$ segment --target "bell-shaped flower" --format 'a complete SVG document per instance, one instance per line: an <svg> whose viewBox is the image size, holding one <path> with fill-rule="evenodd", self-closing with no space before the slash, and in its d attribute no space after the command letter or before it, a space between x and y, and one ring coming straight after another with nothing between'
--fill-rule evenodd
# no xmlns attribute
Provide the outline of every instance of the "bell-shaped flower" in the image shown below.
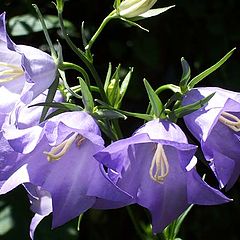
<svg viewBox="0 0 240 240"><path fill-rule="evenodd" d="M211 187L204 182L198 174L195 168L197 160L194 156L196 146L188 144L185 135L177 125L168 121L156 119L147 123L135 132L132 137L115 142L96 154L95 158L109 168L108 175L116 184L120 188L133 196L133 200L127 204L136 203L146 208L151 212L152 220L153 232L160 232L172 221L180 215L191 204L198 204L207 205L224 203L230 201L221 192ZM119 207L124 205L122 202L114 206Z"/></svg>
<svg viewBox="0 0 240 240"><path fill-rule="evenodd" d="M231 188L238 178L240 173L240 93L230 91L219 88L210 87L206 88L199 88L193 89L187 93L183 100L183 104L186 105L193 103L215 92L215 94L205 106L194 112L184 117L185 122L188 128L191 132L201 144L202 150L207 161L209 161L210 166L214 172L220 184L220 188L226 186L226 189Z"/></svg>
<svg viewBox="0 0 240 240"><path fill-rule="evenodd" d="M93 206L98 198L113 201L125 202L129 200L129 195L123 192L116 187L106 175L102 166L96 160L93 155L104 148L104 142L100 135L100 131L95 121L90 115L85 112L66 112L58 115L48 120L41 125L26 129L12 131L9 129L4 134L11 146L15 151L23 153L22 160L12 167L11 172L11 176L5 181L0 190L0 195L8 192L20 184L27 183L37 186L48 193L52 200L53 218L53 228L63 224L82 213ZM32 227L34 230L39 221L39 215L33 223Z"/></svg>
<svg viewBox="0 0 240 240"><path fill-rule="evenodd" d="M47 91L46 91L35 98L31 103L20 108L18 112L17 120L14 124L14 126L11 126L10 119L9 117L6 117L7 121L3 124L0 123L1 130L0 133L0 186L6 181L11 174L11 170L12 166L16 164L16 162L21 161L22 157L21 158L21 153L16 152L10 145L6 138L3 136L3 132L16 127L20 130L26 129L39 124L41 115L43 108L42 106L29 107L29 105L33 105L39 103L45 102L47 95ZM54 98L54 102L62 102L63 100L62 94L58 91L57 91ZM49 113L53 112L53 108L49 108Z"/></svg>
<svg viewBox="0 0 240 240"><path fill-rule="evenodd" d="M25 45L17 45L11 40L6 31L5 13L0 14L0 114L1 122L5 115L10 112L18 101L23 101L26 105L33 99L48 88L54 80L56 75L56 66L51 56L41 50Z"/></svg>

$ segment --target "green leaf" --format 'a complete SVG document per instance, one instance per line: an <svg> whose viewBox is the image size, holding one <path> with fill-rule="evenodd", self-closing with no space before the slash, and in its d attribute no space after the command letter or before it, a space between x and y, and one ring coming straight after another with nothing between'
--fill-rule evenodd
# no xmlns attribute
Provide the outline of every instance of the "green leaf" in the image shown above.
<svg viewBox="0 0 240 240"><path fill-rule="evenodd" d="M59 82L59 79L57 75L56 78L49 88L46 99L46 101L44 102L48 103L52 103L54 99L55 94L57 90ZM44 121L46 116L49 109L49 106L45 105L44 106L40 119L40 122Z"/></svg>
<svg viewBox="0 0 240 240"><path fill-rule="evenodd" d="M146 79L143 79L144 83L150 102L150 103L152 107L154 114L156 117L160 117L161 112L162 114L163 107L162 103L158 96L152 88Z"/></svg>
<svg viewBox="0 0 240 240"><path fill-rule="evenodd" d="M29 14L25 14L25 15L16 16L12 18L8 21L8 25L12 36L21 36L28 35L34 32L39 32L43 30L38 18L33 15ZM46 28L49 29L58 28L59 26L59 21L57 16L51 15L47 15L43 16L44 19L46 24ZM70 36L77 36L78 34L76 29L72 23L70 21L64 20L64 25L67 31Z"/></svg>
<svg viewBox="0 0 240 240"><path fill-rule="evenodd" d="M182 71L182 75L181 80L179 85L181 89L181 92L184 93L185 93L187 89L187 85L190 79L191 75L191 70L189 65L187 61L182 57L181 59Z"/></svg>
<svg viewBox="0 0 240 240"><path fill-rule="evenodd" d="M228 60L228 59L233 53L236 49L237 48L234 48L230 51L221 59L215 64L198 75L192 79L188 85L188 88L191 89L198 83L210 74L219 68L224 62Z"/></svg>
<svg viewBox="0 0 240 240"><path fill-rule="evenodd" d="M56 108L64 110L73 111L79 111L84 110L79 106L74 104L68 103L51 102L41 102L43 103L38 103L30 106L28 107L43 106L47 106L48 108L52 107L50 108Z"/></svg>
<svg viewBox="0 0 240 240"><path fill-rule="evenodd" d="M123 114L117 111L106 109L96 109L98 110L94 112L94 116L98 119L114 119L123 118L125 120L128 118Z"/></svg>
<svg viewBox="0 0 240 240"><path fill-rule="evenodd" d="M180 118L193 112L199 109L205 105L214 95L216 93L213 93L208 96L196 102L179 108L173 111L173 114L178 118Z"/></svg>
<svg viewBox="0 0 240 240"><path fill-rule="evenodd" d="M93 98L91 93L87 85L82 78L79 78L80 86L81 84L82 100L86 110L89 112L93 112L94 104Z"/></svg>

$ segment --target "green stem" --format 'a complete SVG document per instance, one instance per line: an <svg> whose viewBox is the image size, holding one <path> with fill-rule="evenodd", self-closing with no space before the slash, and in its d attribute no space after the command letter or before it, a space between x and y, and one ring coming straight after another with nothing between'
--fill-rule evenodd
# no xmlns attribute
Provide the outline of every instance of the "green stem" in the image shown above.
<svg viewBox="0 0 240 240"><path fill-rule="evenodd" d="M85 55L85 53L77 47L76 46L71 40L66 32L63 21L63 18L61 12L58 12L59 21L60 23L60 27L62 31L64 37L66 41L69 46L75 53L83 62L87 67L90 71L99 89L100 94L103 100L104 101L108 103L109 103L107 96L106 96L102 82L95 68Z"/></svg>
<svg viewBox="0 0 240 240"><path fill-rule="evenodd" d="M92 37L89 42L85 48L85 49L89 54L91 49L91 48L94 43L102 31L106 25L112 18L111 14L110 16L109 14L103 21L95 33Z"/></svg>
<svg viewBox="0 0 240 240"><path fill-rule="evenodd" d="M78 65L72 63L66 62L62 62L64 63L60 64L59 68L64 71L67 70L72 69L77 71L81 73L85 81L89 88L90 86L90 81L89 77L87 73L83 68Z"/></svg>

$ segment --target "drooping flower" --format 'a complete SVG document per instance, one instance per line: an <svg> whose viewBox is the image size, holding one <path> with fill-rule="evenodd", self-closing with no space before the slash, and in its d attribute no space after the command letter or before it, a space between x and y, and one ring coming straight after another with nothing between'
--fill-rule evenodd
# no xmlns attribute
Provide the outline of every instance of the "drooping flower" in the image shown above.
<svg viewBox="0 0 240 240"><path fill-rule="evenodd" d="M0 14L0 115L2 119L6 115L10 112L18 101L21 101L27 104L33 99L48 88L54 80L56 75L56 66L52 57L40 50L26 45L17 45L11 40L6 31L5 13Z"/></svg>
<svg viewBox="0 0 240 240"><path fill-rule="evenodd" d="M187 105L197 101L215 92L215 94L206 105L198 110L184 117L185 122L188 128L201 144L204 155L207 161L209 161L210 166L214 172L220 184L220 188L226 186L226 189L230 189L239 177L240 173L240 93L230 91L219 88L207 87L209 88L199 88L193 89L187 93L183 100L183 104Z"/></svg>
<svg viewBox="0 0 240 240"><path fill-rule="evenodd" d="M5 132L5 136L14 150L23 154L21 161L11 168L11 176L5 181L0 190L0 195L8 192L20 184L25 183L29 183L47 192L51 196L53 216L53 228L63 224L82 213L93 206L98 198L106 199L114 201L126 202L130 198L128 194L122 192L115 186L107 176L104 176L104 171L99 163L92 157L95 153L103 148L103 140L100 135L100 131L96 123L92 117L85 112L66 112L58 115L48 120L41 125L30 128L12 132L10 128ZM42 216L36 215L36 219L33 222L31 227L34 229ZM49 212L49 202L46 197L43 203L47 202L47 208ZM37 201L42 200L41 196Z"/></svg>
<svg viewBox="0 0 240 240"><path fill-rule="evenodd" d="M206 184L200 177L195 168L197 160L194 156L196 146L188 144L186 137L182 131L177 125L167 121L157 119L149 122L135 132L132 137L115 142L96 154L95 158L109 168L108 175L116 184L121 189L132 195L134 199L129 203L136 203L146 208L151 212L153 229L155 233L161 231L172 221L176 218L191 204L198 204L207 205L224 203L230 201L222 193ZM116 207L123 206L120 202Z"/></svg>
<svg viewBox="0 0 240 240"><path fill-rule="evenodd" d="M19 109L17 119L15 123L15 120L12 127L11 122L7 113L2 119L0 114L0 120L3 120L0 124L1 129L0 134L0 187L8 178L11 174L11 169L17 162L22 160L22 154L17 152L12 148L7 140L3 135L3 131L7 131L12 128L15 129L17 126L17 129L21 130L29 128L35 126L39 124L41 115L43 109L44 108L40 106L36 107L29 107L29 105L33 105L39 103L45 102L47 95L47 91L46 91L38 96L28 105L23 106ZM57 91L54 98L54 102L63 102L63 98L60 92ZM51 107L49 111L50 114L53 110ZM3 124L4 121L6 122Z"/></svg>

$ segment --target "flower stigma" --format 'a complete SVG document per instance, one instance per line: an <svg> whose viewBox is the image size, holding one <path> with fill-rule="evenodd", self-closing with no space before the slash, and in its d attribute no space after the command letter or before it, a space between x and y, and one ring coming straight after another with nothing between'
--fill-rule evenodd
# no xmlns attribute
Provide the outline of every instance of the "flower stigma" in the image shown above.
<svg viewBox="0 0 240 240"><path fill-rule="evenodd" d="M163 183L169 172L169 163L162 145L158 143L156 147L156 148L151 164L149 171L149 172L151 179L159 183Z"/></svg>
<svg viewBox="0 0 240 240"><path fill-rule="evenodd" d="M50 152L42 152L47 155L47 159L49 162L59 160L69 149L75 140L76 142L77 147L80 147L85 138L77 133L74 133L72 136L67 139L66 138L63 142L56 146L52 148Z"/></svg>
<svg viewBox="0 0 240 240"><path fill-rule="evenodd" d="M20 77L24 74L24 72L22 68L16 65L10 64L4 62L0 62L0 67L5 67L5 70L0 70L0 83L10 82L11 81L15 80Z"/></svg>
<svg viewBox="0 0 240 240"><path fill-rule="evenodd" d="M221 116L219 117L219 121L228 127L236 132L239 132L240 130L240 119L236 116L232 114L226 112L222 112Z"/></svg>

